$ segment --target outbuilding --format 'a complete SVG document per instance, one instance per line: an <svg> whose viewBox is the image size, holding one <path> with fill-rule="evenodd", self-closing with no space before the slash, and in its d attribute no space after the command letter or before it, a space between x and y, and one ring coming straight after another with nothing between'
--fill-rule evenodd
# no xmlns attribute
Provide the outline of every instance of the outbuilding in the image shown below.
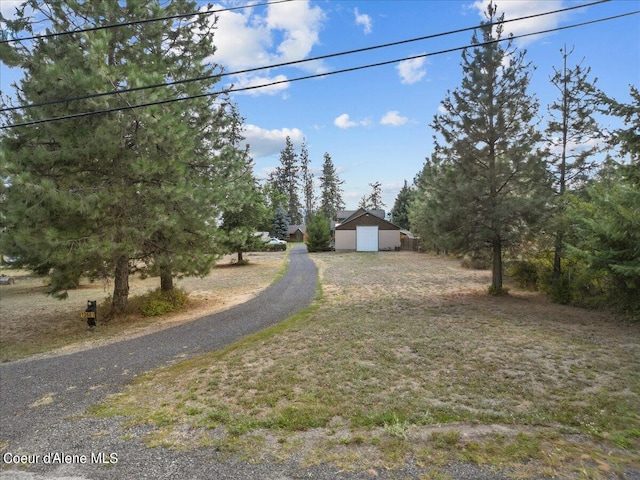
<svg viewBox="0 0 640 480"><path fill-rule="evenodd" d="M386 250L399 250L401 245L400 238L400 228L376 214L377 212L367 210L360 208L342 222L335 227L335 251L355 251L366 252Z"/></svg>
<svg viewBox="0 0 640 480"><path fill-rule="evenodd" d="M302 242L306 241L307 237L306 232L306 225L290 225L288 229L288 236L287 241L292 242Z"/></svg>

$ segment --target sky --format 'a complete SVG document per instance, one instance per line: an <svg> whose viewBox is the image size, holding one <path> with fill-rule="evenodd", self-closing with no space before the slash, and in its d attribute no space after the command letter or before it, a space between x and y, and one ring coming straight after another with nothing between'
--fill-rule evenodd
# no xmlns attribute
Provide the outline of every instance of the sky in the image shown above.
<svg viewBox="0 0 640 480"><path fill-rule="evenodd" d="M277 166L288 135L298 151L305 141L316 180L320 173L325 153L329 153L342 181L346 208L356 209L361 198L371 192L370 184L380 181L387 212L406 180L410 185L433 150L433 131L430 125L448 92L460 87L461 73L461 51L428 56L355 71L298 81L294 78L429 54L470 44L472 32L468 31L401 45L226 77L222 83L242 87L281 81L276 85L231 94L245 120L245 136L254 160L256 177L264 178ZM272 65L437 34L478 25L483 20L488 0L297 0L218 13L216 51L210 59L230 72ZM562 63L561 48L575 49L568 62L591 68L591 77L606 94L623 102L629 102L629 85L640 85L640 14L619 19L516 40L514 45L527 51L526 58L534 68L529 91L540 101L539 121L542 128L548 118L547 107L559 95L548 79ZM560 27L639 10L640 0L616 0L563 13L507 24L505 30L516 35ZM585 0L496 0L497 9L508 19L589 3ZM9 84L21 75L1 65L0 91L11 94ZM212 6L217 9L265 2L260 0L220 0ZM9 16L16 1L0 0L2 15ZM615 119L602 117L603 128L615 127ZM197 3L206 9L206 1Z"/></svg>

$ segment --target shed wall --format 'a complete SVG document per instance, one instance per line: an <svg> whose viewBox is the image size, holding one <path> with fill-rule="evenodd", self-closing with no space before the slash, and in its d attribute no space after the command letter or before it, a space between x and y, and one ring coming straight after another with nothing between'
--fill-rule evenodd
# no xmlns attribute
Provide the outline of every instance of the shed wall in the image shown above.
<svg viewBox="0 0 640 480"><path fill-rule="evenodd" d="M395 250L400 248L401 244L400 238L400 234L399 230L379 230L379 250Z"/></svg>
<svg viewBox="0 0 640 480"><path fill-rule="evenodd" d="M336 230L335 235L335 250L356 250L356 229L353 230Z"/></svg>

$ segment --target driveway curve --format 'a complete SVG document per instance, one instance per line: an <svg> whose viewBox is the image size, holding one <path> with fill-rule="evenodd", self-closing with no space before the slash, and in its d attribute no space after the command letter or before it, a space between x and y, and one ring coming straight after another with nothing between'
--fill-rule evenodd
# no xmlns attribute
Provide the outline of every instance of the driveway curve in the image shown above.
<svg viewBox="0 0 640 480"><path fill-rule="evenodd" d="M207 352L220 349L246 336L278 323L311 304L316 292L317 282L317 268L308 256L306 246L296 244L291 251L286 272L280 280L249 301L225 311L206 316L194 321L147 335L69 354L3 364L0 365L0 447L0 451L16 451L26 439L40 431L47 431L70 416L82 413L87 407L100 401L107 395L118 391L130 380L141 373Z"/></svg>

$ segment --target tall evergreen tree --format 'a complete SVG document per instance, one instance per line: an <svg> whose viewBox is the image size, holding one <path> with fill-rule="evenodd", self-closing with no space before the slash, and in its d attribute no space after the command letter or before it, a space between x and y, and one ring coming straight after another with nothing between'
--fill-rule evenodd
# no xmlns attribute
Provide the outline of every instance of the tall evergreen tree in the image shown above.
<svg viewBox="0 0 640 480"><path fill-rule="evenodd" d="M373 189L369 195L366 200L366 204L369 208L379 210L377 209L382 209L386 206L382 200L382 196L381 183L379 182L375 182L368 185Z"/></svg>
<svg viewBox="0 0 640 480"><path fill-rule="evenodd" d="M320 202L320 211L327 219L332 220L336 218L336 214L338 210L344 209L344 204L342 196L342 186L344 181L340 179L329 154L325 152L323 161L322 174L319 179L321 195Z"/></svg>
<svg viewBox="0 0 640 480"><path fill-rule="evenodd" d="M22 68L24 75L16 91L18 105L40 105L7 114L7 122L12 124L96 111L94 115L13 128L0 141L8 162L0 176L9 179L2 248L37 273L59 272L51 277L51 292L63 296L67 288L82 275L113 278L112 314L122 313L127 305L129 273L135 268L160 270L167 281L175 273L206 273L218 252L216 221L228 201L234 201L231 180L242 165L243 157L236 152L234 135L238 130L238 118L229 114L228 101L222 96L201 94L211 92L218 79L218 68L208 62L213 46L213 28L203 15L176 20L169 17L196 11L195 2L180 0L161 5L158 1L130 0L123 2L71 2L53 0L46 2L27 1L19 10L17 20L5 22L16 36L34 29L33 19L42 13L51 32L67 32L78 28L163 17L168 20L143 23L118 28L49 37L32 42L5 45L0 54L8 65ZM183 83L156 89L90 97L94 92L107 92L195 77L206 78L200 82ZM159 100L200 94L200 98L142 108L130 107ZM62 103L54 101L73 97L81 99ZM99 113L117 107L125 110Z"/></svg>
<svg viewBox="0 0 640 480"><path fill-rule="evenodd" d="M440 162L435 152L430 159L426 159L422 170L416 176L414 183L416 187L409 210L409 220L414 233L419 234L425 246L439 253L454 248L457 243L455 235L458 231L456 225L457 215L462 214L462 205L452 201L452 193L456 188L456 177L453 164L449 162Z"/></svg>
<svg viewBox="0 0 640 480"><path fill-rule="evenodd" d="M277 206L275 216L273 223L273 229L275 237L282 240L286 239L288 236L288 231L290 223L287 213L282 206Z"/></svg>
<svg viewBox="0 0 640 480"><path fill-rule="evenodd" d="M413 194L413 191L405 179L403 187L396 198L391 214L392 221L395 225L408 230L410 226L409 217L409 209Z"/></svg>
<svg viewBox="0 0 640 480"><path fill-rule="evenodd" d="M436 139L434 165L430 166L432 186L439 191L422 192L424 208L430 209L432 203L440 216L438 223L442 236L448 239L450 249L465 252L477 252L490 245L492 258L492 282L490 291L495 294L503 292L503 277L502 258L504 248L520 239L538 218L546 201L545 184L546 170L536 147L541 138L533 125L538 106L536 99L528 93L530 66L525 61L525 51L517 52L510 41L506 46L499 41L502 37L502 25L490 25L504 18L497 16L495 4L491 3L487 9L485 22L480 27L480 39L475 32L472 38L473 47L462 52L462 79L460 87L448 93L442 104L445 113L435 115L432 125L443 143Z"/></svg>
<svg viewBox="0 0 640 480"><path fill-rule="evenodd" d="M579 232L571 249L574 253L588 262L592 269L607 272L613 280L613 285L609 293L613 300L626 303L622 307L640 313L640 199L640 93L636 87L631 86L631 104L623 104L601 93L600 98L606 107L607 113L620 117L625 126L614 130L611 140L612 145L619 148L621 159L605 172L606 176L587 189L588 201L578 201L572 207L573 218L578 227Z"/></svg>
<svg viewBox="0 0 640 480"><path fill-rule="evenodd" d="M298 191L300 186L298 156L295 151L291 138L287 136L285 148L280 153L280 164L272 173L271 178L276 188L283 194L287 196L287 214L291 224L302 224L302 218L301 212L302 208Z"/></svg>
<svg viewBox="0 0 640 480"><path fill-rule="evenodd" d="M556 212L555 219L555 240L553 274L555 280L560 278L565 237L568 233L568 223L565 215L566 191L575 191L583 185L593 165L593 156L599 149L598 141L602 136L594 115L597 103L595 99L595 81L589 81L590 68L583 67L581 62L572 67L568 67L568 59L574 50L567 51L566 45L561 51L563 64L560 69L555 69L550 81L559 92L559 97L549 108L550 118L546 132L549 149L551 170L554 178L555 204Z"/></svg>
<svg viewBox="0 0 640 480"><path fill-rule="evenodd" d="M224 244L228 251L237 254L237 262L240 266L245 263L243 253L252 249L257 249L262 246L263 240L255 234L268 217L268 211L264 195L253 174L253 164L246 151L245 171L233 182L236 195L241 197L224 211L222 218L222 229L226 234Z"/></svg>
<svg viewBox="0 0 640 480"><path fill-rule="evenodd" d="M302 176L302 182L304 202L304 214L305 224L307 224L311 216L315 210L314 177L312 171L311 173L309 156L305 141L303 141L300 156L300 164Z"/></svg>
<svg viewBox="0 0 640 480"><path fill-rule="evenodd" d="M637 86L630 85L630 89L631 103L625 104L607 96L603 92L599 92L598 97L599 101L603 104L605 113L616 116L623 120L625 126L614 130L612 136L609 141L612 146L618 147L622 156L628 156L630 164L637 166L640 161L640 92Z"/></svg>
<svg viewBox="0 0 640 480"><path fill-rule="evenodd" d="M363 195L360 200L357 207L367 210L369 210L373 208L367 195Z"/></svg>

